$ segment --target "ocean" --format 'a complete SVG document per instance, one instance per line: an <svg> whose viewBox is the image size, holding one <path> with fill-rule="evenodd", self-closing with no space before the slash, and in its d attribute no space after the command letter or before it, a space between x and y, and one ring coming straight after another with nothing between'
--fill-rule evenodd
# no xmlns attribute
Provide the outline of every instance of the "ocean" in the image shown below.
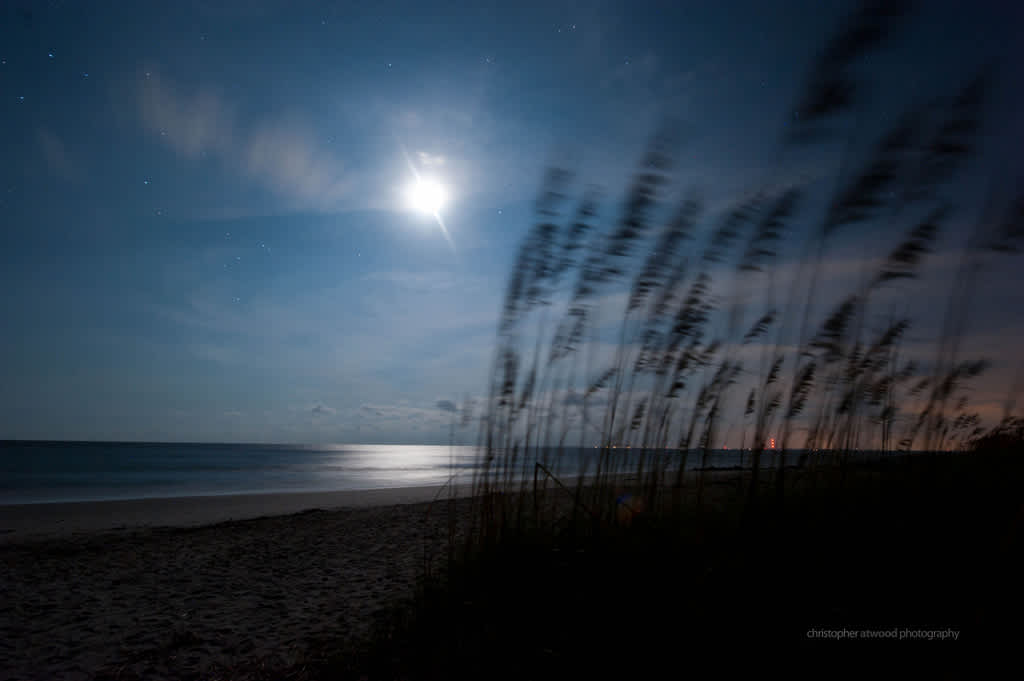
<svg viewBox="0 0 1024 681"><path fill-rule="evenodd" d="M0 442L0 504L14 504L239 494L350 490L440 485L456 474L456 482L469 483L480 461L476 447L439 445L302 445L244 444L60 442ZM596 449L566 448L557 471L559 475L574 475L585 463L591 471ZM741 464L740 452L715 450L708 464L722 468ZM688 469L701 465L701 457L695 453L688 458ZM773 457L764 457L764 465L774 465Z"/></svg>

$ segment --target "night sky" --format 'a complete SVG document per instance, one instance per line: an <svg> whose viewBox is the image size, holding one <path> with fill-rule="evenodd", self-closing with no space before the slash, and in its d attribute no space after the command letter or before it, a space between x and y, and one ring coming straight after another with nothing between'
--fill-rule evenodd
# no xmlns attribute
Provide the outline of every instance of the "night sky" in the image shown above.
<svg viewBox="0 0 1024 681"><path fill-rule="evenodd" d="M760 184L831 183L840 160L836 148L779 154L779 136L794 117L793 103L809 63L850 5L830 2L504 3L421 3L208 2L3 2L0 23L0 439L447 443L448 403L485 392L502 296L516 246L532 222L534 199L547 164L570 162L579 173L574 188L597 182L607 190L602 214L611 218L648 137L666 116L676 120L683 140L675 169L679 187L698 184L712 215ZM904 32L864 64L873 74L862 133L897 117L908 99L949 95L993 55L1003 57L1002 88L992 99L989 134L958 196L961 229L977 215L993 173L1019 173L1022 145L1020 65L1023 11L1013 2L926 2ZM975 307L968 346L996 362L975 397L993 410L1006 396L1024 335L1024 280L1019 263L992 265ZM959 240L953 232L935 255L937 278L910 284L915 306L943 298ZM414 172L441 182L449 196L436 217L409 209L405 193ZM872 235L861 233L835 245L822 288L841 285ZM911 340L928 341L926 325Z"/></svg>

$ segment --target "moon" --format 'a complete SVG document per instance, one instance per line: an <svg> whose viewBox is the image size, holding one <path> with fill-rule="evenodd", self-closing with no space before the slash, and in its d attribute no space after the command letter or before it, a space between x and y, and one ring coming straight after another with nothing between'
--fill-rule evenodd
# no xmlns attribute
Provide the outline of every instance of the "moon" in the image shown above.
<svg viewBox="0 0 1024 681"><path fill-rule="evenodd" d="M445 239L455 253L455 244L442 216L441 211L448 198L448 192L443 184L434 178L421 176L410 163L410 167L414 177L413 182L407 186L405 193L405 200L408 207L414 211L424 215L432 216L440 228Z"/></svg>
<svg viewBox="0 0 1024 681"><path fill-rule="evenodd" d="M432 216L438 225L445 239L455 254L455 244L442 216L441 210L449 198L449 194L444 185L438 180L429 176L421 175L409 156L404 145L398 142L413 180L411 184L407 185L404 193L406 206L414 211L424 215Z"/></svg>
<svg viewBox="0 0 1024 681"><path fill-rule="evenodd" d="M406 200L412 209L423 214L435 216L439 214L447 199L447 192L442 184L437 179L418 177L406 190Z"/></svg>

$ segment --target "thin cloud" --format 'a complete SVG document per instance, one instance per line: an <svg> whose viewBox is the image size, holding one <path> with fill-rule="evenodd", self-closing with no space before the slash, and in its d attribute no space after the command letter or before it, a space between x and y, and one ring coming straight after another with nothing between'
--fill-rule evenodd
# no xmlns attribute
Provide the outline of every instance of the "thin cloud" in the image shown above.
<svg viewBox="0 0 1024 681"><path fill-rule="evenodd" d="M278 124L268 124L260 127L247 138L239 159L246 173L283 194L315 207L324 208L335 206L348 194L349 184L342 179L343 169L339 161L317 150L310 134L296 126L285 126Z"/></svg>
<svg viewBox="0 0 1024 681"><path fill-rule="evenodd" d="M159 137L160 141L176 152L190 159L195 159L206 153L214 153L222 157L230 156L233 148L234 118L233 113L221 97L210 91L200 91L187 94L164 82L156 75L148 72L139 94L140 114L144 127Z"/></svg>
<svg viewBox="0 0 1024 681"><path fill-rule="evenodd" d="M143 127L174 152L188 159L216 158L228 167L249 177L286 199L297 209L329 210L338 208L341 201L351 193L351 183L340 160L318 148L313 132L300 124L266 120L253 126L244 126L236 118L233 106L219 94L209 89L186 91L165 82L149 71L139 92L139 113Z"/></svg>

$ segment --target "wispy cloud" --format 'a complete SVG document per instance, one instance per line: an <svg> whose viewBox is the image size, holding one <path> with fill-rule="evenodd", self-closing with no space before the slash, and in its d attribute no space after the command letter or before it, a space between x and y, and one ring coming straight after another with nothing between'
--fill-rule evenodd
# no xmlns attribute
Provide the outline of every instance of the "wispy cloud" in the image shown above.
<svg viewBox="0 0 1024 681"><path fill-rule="evenodd" d="M261 125L247 137L240 153L242 166L248 174L284 195L297 200L299 204L323 209L337 206L348 194L349 184L344 178L344 170L339 160L318 150L312 138L312 134L296 125L272 124Z"/></svg>
<svg viewBox="0 0 1024 681"><path fill-rule="evenodd" d="M499 290L478 278L452 272L383 271L321 289L302 289L303 276L280 275L270 287L235 302L230 280L204 281L202 275L210 266L201 256L194 267L175 267L165 272L166 289L176 291L176 301L146 304L156 324L170 324L184 340L183 353L203 366L215 365L232 376L241 377L254 370L282 387L284 399L301 407L292 416L302 422L341 424L355 422L359 403L388 405L406 399L416 401L431 417L441 417L435 402L440 398L479 390L485 382L496 323ZM254 395L251 399L262 404L274 400ZM324 407L318 415L311 411L319 405ZM153 352L167 352L156 346Z"/></svg>
<svg viewBox="0 0 1024 681"><path fill-rule="evenodd" d="M195 159L210 152L222 157L229 156L233 148L234 114L220 95L207 89L187 93L168 83L152 72L148 72L139 93L140 113L144 127L159 137L162 142L176 152L188 158Z"/></svg>
<svg viewBox="0 0 1024 681"><path fill-rule="evenodd" d="M252 125L244 125L235 113L235 108L222 94L210 89L187 90L168 83L151 70L144 79L139 91L139 113L143 127L174 152L188 159L215 158L232 170L239 172L275 192L295 209L322 210L336 209L350 193L351 182L340 159L317 144L311 128L295 121L265 120Z"/></svg>

